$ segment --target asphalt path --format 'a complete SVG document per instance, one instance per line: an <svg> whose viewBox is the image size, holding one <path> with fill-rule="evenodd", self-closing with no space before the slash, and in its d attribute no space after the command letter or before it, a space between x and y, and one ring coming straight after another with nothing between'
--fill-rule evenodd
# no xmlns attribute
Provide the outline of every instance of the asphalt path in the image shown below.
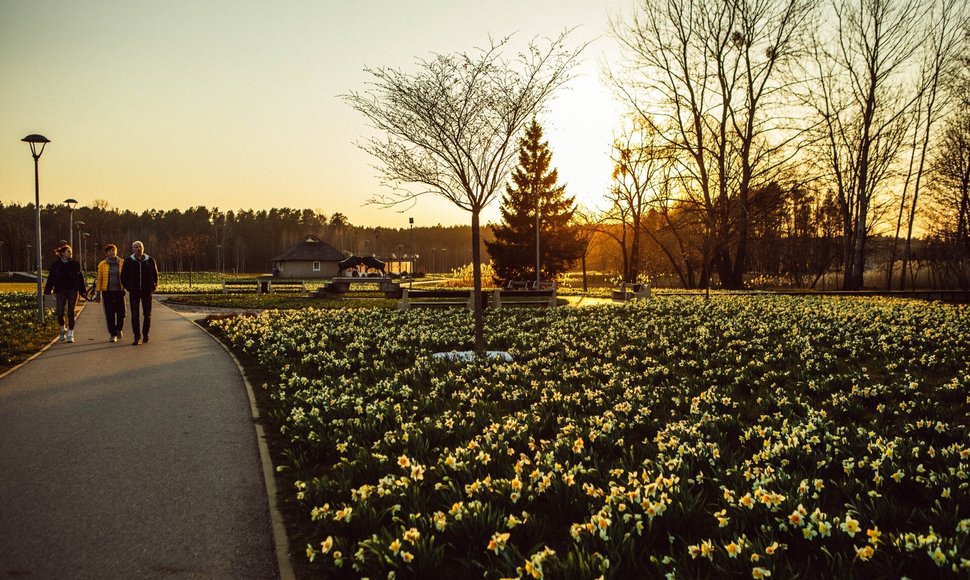
<svg viewBox="0 0 970 580"><path fill-rule="evenodd" d="M129 320L121 343L109 343L100 304L89 303L77 320L75 344L59 343L0 380L0 578L276 578L279 574L257 439L244 381L230 356L190 320L156 302L150 343L132 347Z"/></svg>

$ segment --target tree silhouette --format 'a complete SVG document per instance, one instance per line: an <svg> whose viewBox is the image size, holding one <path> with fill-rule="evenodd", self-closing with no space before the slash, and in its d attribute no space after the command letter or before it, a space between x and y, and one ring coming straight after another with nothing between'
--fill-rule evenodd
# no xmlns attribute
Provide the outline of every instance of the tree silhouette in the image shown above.
<svg viewBox="0 0 970 580"><path fill-rule="evenodd" d="M509 39L491 43L489 48L474 53L436 54L428 61L418 61L415 73L388 68L366 69L373 79L365 93L352 92L344 96L350 105L365 116L386 137L370 139L363 148L379 160L385 182L395 188L390 196L372 201L389 204L412 201L424 193L432 193L443 197L471 213L474 290L476 297L481 290L480 213L495 198L511 168L514 155L513 140L557 88L569 79L569 71L583 49L569 50L563 47L567 32L540 47L534 40L514 62L503 58L502 51ZM483 314L480 301L474 300L474 350L485 351ZM417 193L401 188L409 184L427 188Z"/></svg>
<svg viewBox="0 0 970 580"><path fill-rule="evenodd" d="M558 171L551 167L551 153L546 142L542 140L542 128L534 118L519 143L519 165L514 169L500 208L502 223L491 227L496 240L486 243L487 250L492 259L497 283L515 279L536 278L536 252L538 244L541 275L548 279L562 273L583 256L583 246L570 222L575 210L575 198L565 196L565 187L558 184ZM535 235L538 222L539 236Z"/></svg>

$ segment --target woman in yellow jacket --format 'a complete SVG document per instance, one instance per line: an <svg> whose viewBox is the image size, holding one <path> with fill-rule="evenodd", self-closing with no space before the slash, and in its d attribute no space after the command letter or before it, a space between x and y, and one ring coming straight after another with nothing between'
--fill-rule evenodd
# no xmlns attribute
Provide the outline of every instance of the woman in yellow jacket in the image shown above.
<svg viewBox="0 0 970 580"><path fill-rule="evenodd" d="M106 258L98 264L96 283L97 300L102 301L109 335L109 342L118 342L123 336L123 324L126 316L125 293L121 283L121 272L124 262L117 254L117 247L113 244L108 244L104 247Z"/></svg>

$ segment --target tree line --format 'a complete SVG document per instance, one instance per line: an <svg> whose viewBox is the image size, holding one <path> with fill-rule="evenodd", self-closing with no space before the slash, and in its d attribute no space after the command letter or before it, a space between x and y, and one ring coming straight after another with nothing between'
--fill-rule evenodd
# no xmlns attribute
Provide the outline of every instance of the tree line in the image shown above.
<svg viewBox="0 0 970 580"><path fill-rule="evenodd" d="M148 210L140 213L112 208L104 200L95 200L89 205L76 207L72 212L65 204L48 204L41 207L44 269L53 258L53 249L63 241L73 239L76 258L90 271L103 257L103 246L113 242L124 255L135 240L144 241L147 253L155 257L162 271L179 272L207 270L231 273L269 273L273 267L272 259L298 243L308 234L313 234L347 254L372 255L392 262L392 266L408 268L395 261L414 255L415 272L446 272L471 263L470 228L466 226L422 226L411 228L388 228L355 226L339 211L328 216L318 210L281 208L266 210L224 210L199 206L188 209ZM33 204L4 204L0 201L0 271L33 271L36 267L33 248L35 215ZM74 225L73 236L68 233L72 221Z"/></svg>

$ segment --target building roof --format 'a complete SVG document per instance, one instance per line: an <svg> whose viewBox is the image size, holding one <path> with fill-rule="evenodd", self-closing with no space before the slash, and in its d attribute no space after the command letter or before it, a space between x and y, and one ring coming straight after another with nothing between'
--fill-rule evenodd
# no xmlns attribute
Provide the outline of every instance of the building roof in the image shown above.
<svg viewBox="0 0 970 580"><path fill-rule="evenodd" d="M343 253L313 235L307 235L303 241L281 254L271 260L275 262L290 261L341 261L346 257Z"/></svg>

